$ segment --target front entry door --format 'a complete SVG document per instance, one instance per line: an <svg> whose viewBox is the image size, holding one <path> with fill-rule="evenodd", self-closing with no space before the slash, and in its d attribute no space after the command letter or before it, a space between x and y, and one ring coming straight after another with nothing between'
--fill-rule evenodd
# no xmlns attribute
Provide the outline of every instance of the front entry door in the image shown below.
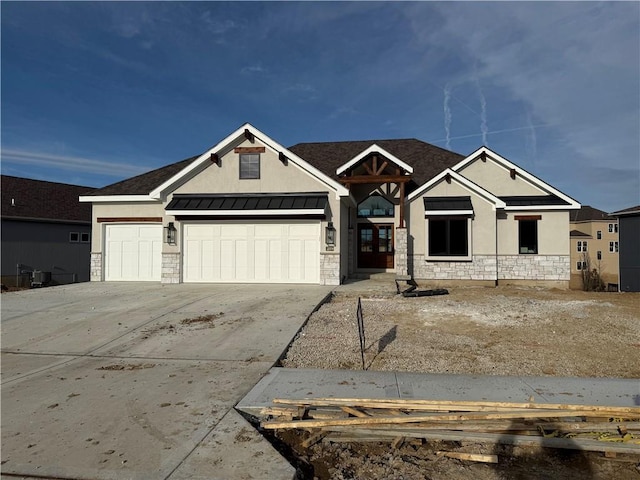
<svg viewBox="0 0 640 480"><path fill-rule="evenodd" d="M394 268L393 239L393 224L358 224L358 268L368 268L383 269Z"/></svg>

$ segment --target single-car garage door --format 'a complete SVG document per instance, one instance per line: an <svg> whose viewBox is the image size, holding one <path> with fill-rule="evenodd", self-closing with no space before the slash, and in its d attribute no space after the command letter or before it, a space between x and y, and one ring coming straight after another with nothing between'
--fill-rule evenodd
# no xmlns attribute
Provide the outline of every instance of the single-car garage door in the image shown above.
<svg viewBox="0 0 640 480"><path fill-rule="evenodd" d="M118 225L106 225L105 276L105 281L161 281L162 246L162 225L154 224L118 224Z"/></svg>
<svg viewBox="0 0 640 480"><path fill-rule="evenodd" d="M256 223L232 222L209 224L184 224L184 282L236 282L259 283L319 283L320 222L304 223L276 223L264 221Z"/></svg>

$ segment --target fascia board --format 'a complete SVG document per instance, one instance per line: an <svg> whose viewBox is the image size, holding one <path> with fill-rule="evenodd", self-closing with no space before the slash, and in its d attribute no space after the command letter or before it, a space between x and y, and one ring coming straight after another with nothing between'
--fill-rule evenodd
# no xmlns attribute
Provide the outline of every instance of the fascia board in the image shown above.
<svg viewBox="0 0 640 480"><path fill-rule="evenodd" d="M325 215L325 209L272 209L270 210L167 210L165 214L176 216L273 216L294 215L298 216L303 215Z"/></svg>
<svg viewBox="0 0 640 480"><path fill-rule="evenodd" d="M130 202L158 202L158 198L154 198L150 195L105 195L101 196L79 196L79 202L93 203L97 203Z"/></svg>
<svg viewBox="0 0 640 480"><path fill-rule="evenodd" d="M242 126L219 142L213 147L208 150L186 167L150 192L150 196L154 198L159 199L166 195L168 190L175 185L209 161L211 153L214 153L225 147L243 134L245 129L247 129L251 126L247 123Z"/></svg>
<svg viewBox="0 0 640 480"><path fill-rule="evenodd" d="M465 188L476 194L492 205L494 209L499 208L505 208L506 203L489 192L451 169L446 169L421 187L408 196L408 203L419 197L425 192L445 178L447 174L448 174Z"/></svg>
<svg viewBox="0 0 640 480"><path fill-rule="evenodd" d="M208 162L211 154L225 149L230 144L238 139L247 130L255 137L259 139L262 143L276 153L282 152L289 160L308 174L321 181L335 191L340 196L348 196L349 192L345 187L336 182L278 143L248 123L247 122L213 147L205 152L193 162L154 190L149 195L155 198L161 198L169 193L169 189Z"/></svg>
<svg viewBox="0 0 640 480"><path fill-rule="evenodd" d="M579 209L581 206L567 205L543 205L545 206L537 205L530 205L528 206L508 206L504 207L504 211L551 211L555 210L557 211L568 210L572 210Z"/></svg>
<svg viewBox="0 0 640 480"><path fill-rule="evenodd" d="M402 168L406 171L412 174L413 172L413 168L390 153L376 144L373 144L362 152L337 169L335 173L339 175L345 172L346 170L355 165L365 157L370 154L375 152L379 153L383 155L394 163Z"/></svg>
<svg viewBox="0 0 640 480"><path fill-rule="evenodd" d="M451 168L453 170L457 172L462 169L470 163L478 158L481 153L485 153L490 158L506 169L514 169L518 175L524 178L535 187L543 191L557 196L568 203L574 208L580 208L581 206L577 201L561 192L537 177L531 174L525 170L488 148L483 146L478 149L463 160Z"/></svg>

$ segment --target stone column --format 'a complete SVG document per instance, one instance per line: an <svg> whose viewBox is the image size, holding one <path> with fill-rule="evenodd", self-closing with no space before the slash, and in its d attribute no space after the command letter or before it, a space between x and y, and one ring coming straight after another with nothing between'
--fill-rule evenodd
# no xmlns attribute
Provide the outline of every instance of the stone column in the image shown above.
<svg viewBox="0 0 640 480"><path fill-rule="evenodd" d="M340 253L325 252L321 252L320 257L320 283L323 285L340 285Z"/></svg>
<svg viewBox="0 0 640 480"><path fill-rule="evenodd" d="M161 283L166 284L175 284L180 283L181 279L180 262L180 253L162 253Z"/></svg>
<svg viewBox="0 0 640 480"><path fill-rule="evenodd" d="M102 261L103 257L101 252L92 252L90 255L90 281L95 282L103 281L102 268Z"/></svg>
<svg viewBox="0 0 640 480"><path fill-rule="evenodd" d="M395 233L395 255L394 255L396 275L399 276L403 276L410 275L408 268L408 234L406 228L396 228Z"/></svg>

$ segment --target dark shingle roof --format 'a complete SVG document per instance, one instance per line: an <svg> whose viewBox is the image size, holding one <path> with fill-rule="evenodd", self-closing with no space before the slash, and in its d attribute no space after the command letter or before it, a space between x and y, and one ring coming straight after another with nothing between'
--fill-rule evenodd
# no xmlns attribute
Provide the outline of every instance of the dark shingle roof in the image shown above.
<svg viewBox="0 0 640 480"><path fill-rule="evenodd" d="M339 179L336 173L338 168L374 144L382 148L409 165L414 169L412 185L409 190L423 184L444 170L453 166L463 160L464 156L438 147L416 139L390 139L386 140L372 140L333 142L305 143L296 144L288 149L315 167L335 180Z"/></svg>
<svg viewBox="0 0 640 480"><path fill-rule="evenodd" d="M94 191L90 195L94 196L113 195L146 195L176 174L200 156L197 155L176 163L168 165L134 177L115 183Z"/></svg>
<svg viewBox="0 0 640 480"><path fill-rule="evenodd" d="M1 214L3 218L12 218L83 222L91 222L91 205L87 203L79 203L79 196L87 194L96 189L90 187L51 182L10 176L1 175Z"/></svg>
<svg viewBox="0 0 640 480"><path fill-rule="evenodd" d="M635 206L631 207L611 213L615 216L620 216L636 214L640 214L640 205Z"/></svg>
<svg viewBox="0 0 640 480"><path fill-rule="evenodd" d="M570 233L570 237L587 237L591 238L591 235L588 234L580 231L578 230L571 230Z"/></svg>
<svg viewBox="0 0 640 480"><path fill-rule="evenodd" d="M453 166L465 158L461 155L415 139L400 139L398 140L374 140L312 143L302 143L289 147L291 151L333 179L337 180L336 169L347 162L370 146L376 144L414 168L413 180L408 187L408 192L439 174L443 170ZM113 195L143 195L147 194L187 166L200 155L196 156L102 188L91 193L92 196Z"/></svg>
<svg viewBox="0 0 640 480"><path fill-rule="evenodd" d="M610 216L605 212L590 206L582 206L579 210L575 210L570 212L570 221L573 222L589 221L602 220L615 220L615 218Z"/></svg>

